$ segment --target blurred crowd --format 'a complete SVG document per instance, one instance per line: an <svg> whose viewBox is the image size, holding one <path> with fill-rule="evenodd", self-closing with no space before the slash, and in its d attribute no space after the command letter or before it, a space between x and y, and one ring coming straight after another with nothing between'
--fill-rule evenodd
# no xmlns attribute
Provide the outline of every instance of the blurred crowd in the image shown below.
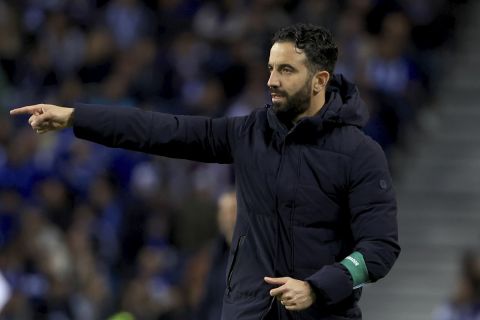
<svg viewBox="0 0 480 320"><path fill-rule="evenodd" d="M214 238L223 228L217 225L217 200L232 188L234 177L228 166L168 159L103 147L75 139L71 131L37 136L27 127L25 118L13 119L7 115L11 107L43 102L69 106L79 102L184 114L215 116L246 114L270 101L267 89L267 62L271 36L279 27L296 22L320 24L332 30L339 46L340 54L336 70L358 85L370 109L371 119L365 129L390 154L394 148L406 148L406 132L418 125L418 113L431 105L436 85L445 67L442 58L446 48L454 46L456 22L465 0L418 1L414 0L215 0L1 0L0 5L0 270L12 288L12 296L0 316L1 320L18 319L209 319L202 310L209 286L215 286L215 280L208 276L219 245Z"/></svg>
<svg viewBox="0 0 480 320"><path fill-rule="evenodd" d="M435 309L433 313L433 320L476 320L480 319L480 251L477 246L465 249L462 257L460 260L460 266L456 282L448 300Z"/></svg>

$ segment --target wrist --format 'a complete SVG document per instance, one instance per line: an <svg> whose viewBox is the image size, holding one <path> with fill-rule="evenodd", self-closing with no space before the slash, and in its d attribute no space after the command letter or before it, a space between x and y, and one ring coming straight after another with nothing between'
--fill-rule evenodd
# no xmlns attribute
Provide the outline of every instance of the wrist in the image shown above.
<svg viewBox="0 0 480 320"><path fill-rule="evenodd" d="M356 250L340 262L340 264L347 269L349 273L352 280L354 290L355 289L363 286L367 283L370 282L368 270L362 254Z"/></svg>
<svg viewBox="0 0 480 320"><path fill-rule="evenodd" d="M73 108L67 108L67 120L66 127L71 127L73 126L74 114L75 109Z"/></svg>
<svg viewBox="0 0 480 320"><path fill-rule="evenodd" d="M310 297L312 301L312 303L315 303L317 298L315 291L310 285L311 284L308 284L310 288Z"/></svg>

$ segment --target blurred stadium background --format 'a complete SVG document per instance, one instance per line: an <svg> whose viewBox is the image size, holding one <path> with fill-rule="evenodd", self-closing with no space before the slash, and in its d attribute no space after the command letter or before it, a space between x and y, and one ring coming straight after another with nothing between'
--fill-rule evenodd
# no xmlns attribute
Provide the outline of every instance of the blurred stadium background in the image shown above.
<svg viewBox="0 0 480 320"><path fill-rule="evenodd" d="M208 319L197 314L211 271L212 244L218 236L217 201L221 195L232 188L233 178L230 167L167 159L103 147L75 139L71 131L37 136L26 126L25 118L9 118L8 111L11 107L42 102L70 105L81 102L140 108L180 114L199 114L213 116L246 114L269 101L266 64L272 32L284 25L296 22L310 22L331 28L341 50L336 70L357 83L370 108L371 120L364 130L382 145L389 159L399 197L400 238L404 250L389 277L363 291L364 318L370 320L448 320L448 298L457 297L461 258L466 248L479 246L480 206L480 110L475 106L480 86L478 75L480 68L480 5L478 1L456 0L276 0L0 0L0 270L10 287L8 302L0 313L0 320L19 319Z"/></svg>

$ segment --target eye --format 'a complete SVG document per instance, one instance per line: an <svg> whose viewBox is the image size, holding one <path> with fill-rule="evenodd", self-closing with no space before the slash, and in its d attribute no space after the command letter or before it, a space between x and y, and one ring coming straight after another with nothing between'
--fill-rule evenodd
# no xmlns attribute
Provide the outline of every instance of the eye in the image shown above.
<svg viewBox="0 0 480 320"><path fill-rule="evenodd" d="M282 73L286 74L290 74L294 72L293 71L291 68L287 67L281 69Z"/></svg>

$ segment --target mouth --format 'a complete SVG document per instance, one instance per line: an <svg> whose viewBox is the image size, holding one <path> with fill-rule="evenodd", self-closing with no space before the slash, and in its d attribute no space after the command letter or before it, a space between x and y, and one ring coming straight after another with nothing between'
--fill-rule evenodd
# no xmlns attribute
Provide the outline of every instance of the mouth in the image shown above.
<svg viewBox="0 0 480 320"><path fill-rule="evenodd" d="M272 102L283 100L285 98L284 95L279 94L275 93L272 93L271 96Z"/></svg>

